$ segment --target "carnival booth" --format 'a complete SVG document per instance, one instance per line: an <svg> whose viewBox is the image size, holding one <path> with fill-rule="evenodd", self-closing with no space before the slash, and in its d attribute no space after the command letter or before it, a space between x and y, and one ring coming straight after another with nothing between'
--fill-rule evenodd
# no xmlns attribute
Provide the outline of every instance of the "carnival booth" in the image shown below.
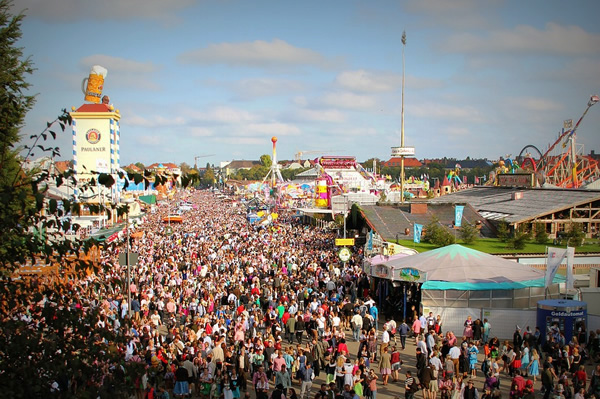
<svg viewBox="0 0 600 399"><path fill-rule="evenodd" d="M578 338L579 342L586 342L587 310L587 303L582 301L558 299L540 300L537 305L537 325L540 329L542 342L546 341L547 337L552 336L556 341L558 339L561 331L564 335L566 342L570 342L574 336Z"/></svg>
<svg viewBox="0 0 600 399"><path fill-rule="evenodd" d="M494 330L503 338L511 337L516 325L536 326L536 308L538 301L545 299L546 295L558 294L558 284L553 284L547 292L544 282L545 271L455 244L415 255L391 260L381 264L390 270L390 277L392 281L418 286L421 309L440 314L445 321L446 329L462 332L463 323L469 314L474 320L487 318L491 322L495 320Z"/></svg>

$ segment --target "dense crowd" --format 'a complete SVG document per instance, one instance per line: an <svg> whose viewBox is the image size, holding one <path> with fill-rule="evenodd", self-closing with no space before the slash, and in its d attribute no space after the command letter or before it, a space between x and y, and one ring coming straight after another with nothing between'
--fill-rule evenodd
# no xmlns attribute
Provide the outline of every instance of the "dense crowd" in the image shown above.
<svg viewBox="0 0 600 399"><path fill-rule="evenodd" d="M510 399L534 399L534 383L540 378L545 398L582 399L593 395L600 399L600 368L587 376L584 365L598 343L594 334L587 346L576 341L565 342L559 331L549 336L544 345L538 331L516 329L512 342L494 339L489 321L466 319L463 334L443 330L442 318L413 309L407 321L381 318L368 277L362 270L362 251L356 250L349 262L341 263L335 250L336 232L301 223L293 214L281 213L274 224L249 223L245 206L240 202L225 201L208 191L183 192L175 201L188 200L193 208L183 214L183 223L166 225L162 219L172 211L172 206L157 206L136 228L129 250L139 254L129 288L132 297L130 310L126 290L121 289L126 271L117 259L126 244L108 247L102 256L103 269L74 286L73 306L102 309L95 329L114 331L126 339L114 348L126 362L139 364L141 372L130 381L138 398L197 397L207 399L255 398L260 399L376 399L378 388L392 384L409 399L420 391L425 399L485 399L500 398L500 383L510 385ZM416 340L416 373L400 373L407 339ZM76 393L80 385L90 383L73 376L57 383L54 389ZM356 353L349 353L348 341L358 342ZM481 393L474 385L479 372L482 379ZM315 378L321 376L318 389L312 385Z"/></svg>

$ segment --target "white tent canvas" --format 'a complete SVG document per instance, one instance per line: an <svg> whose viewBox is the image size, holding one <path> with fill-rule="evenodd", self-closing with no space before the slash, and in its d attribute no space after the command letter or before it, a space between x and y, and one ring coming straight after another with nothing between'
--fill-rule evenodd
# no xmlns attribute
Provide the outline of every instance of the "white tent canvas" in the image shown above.
<svg viewBox="0 0 600 399"><path fill-rule="evenodd" d="M394 270L394 276L403 269L408 268L416 269L425 274L428 282L435 281L456 283L489 284L515 283L543 279L544 272L527 265L522 264L465 247L458 244L448 246L411 256L390 260L383 263Z"/></svg>

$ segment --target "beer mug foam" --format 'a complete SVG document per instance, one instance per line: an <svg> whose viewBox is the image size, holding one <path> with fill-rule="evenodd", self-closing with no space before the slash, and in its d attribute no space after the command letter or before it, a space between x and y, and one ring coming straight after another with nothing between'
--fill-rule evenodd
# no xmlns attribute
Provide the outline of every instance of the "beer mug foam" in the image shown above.
<svg viewBox="0 0 600 399"><path fill-rule="evenodd" d="M98 104L101 100L102 92L103 88L104 80L107 74L107 69L103 68L104 67L98 65L94 65L91 69L90 73L88 78L84 78L82 82L82 91L84 95L84 100L90 102Z"/></svg>

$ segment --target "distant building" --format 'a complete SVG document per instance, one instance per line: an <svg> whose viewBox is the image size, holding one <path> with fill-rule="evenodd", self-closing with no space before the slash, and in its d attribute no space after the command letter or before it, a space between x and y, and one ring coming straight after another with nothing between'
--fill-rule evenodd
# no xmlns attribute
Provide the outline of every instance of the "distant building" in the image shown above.
<svg viewBox="0 0 600 399"><path fill-rule="evenodd" d="M226 176L235 175L238 171L243 169L248 170L255 166L261 166L261 161L245 160L232 160L231 162L223 164L221 168L225 173Z"/></svg>
<svg viewBox="0 0 600 399"><path fill-rule="evenodd" d="M423 166L423 165L418 159L410 157L405 157L404 160L404 167L408 169L415 168L419 168ZM401 165L401 157L393 157L388 160L389 161L384 161L382 162L382 166L387 167L400 167Z"/></svg>

